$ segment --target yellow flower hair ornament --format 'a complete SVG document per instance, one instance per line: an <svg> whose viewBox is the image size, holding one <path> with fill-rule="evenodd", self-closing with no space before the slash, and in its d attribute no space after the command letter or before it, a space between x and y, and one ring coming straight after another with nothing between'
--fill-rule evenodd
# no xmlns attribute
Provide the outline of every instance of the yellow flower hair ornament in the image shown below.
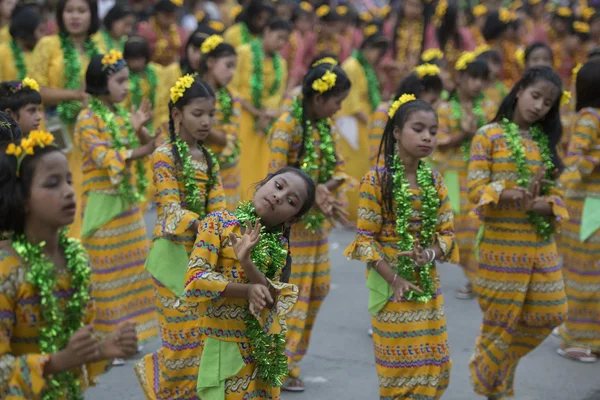
<svg viewBox="0 0 600 400"><path fill-rule="evenodd" d="M330 7L326 5L322 5L316 9L316 15L321 18L324 17L329 14L330 10Z"/></svg>
<svg viewBox="0 0 600 400"><path fill-rule="evenodd" d="M20 144L10 143L6 149L5 154L10 155L14 155L17 159L17 176L19 176L20 167L23 160L27 155L33 155L35 147L43 148L50 145L54 142L54 136L48 132L40 131L31 131L27 138L21 138Z"/></svg>
<svg viewBox="0 0 600 400"><path fill-rule="evenodd" d="M440 0L437 5L435 9L434 23L436 27L440 27L443 19L446 13L448 7L448 3L447 0Z"/></svg>
<svg viewBox="0 0 600 400"><path fill-rule="evenodd" d="M315 80L312 85L312 88L316 91L322 94L328 91L334 87L336 82L337 76L336 74L328 70L327 70L321 78Z"/></svg>
<svg viewBox="0 0 600 400"><path fill-rule="evenodd" d="M314 12L313 11L313 7L309 2L303 1L298 6L304 11L308 13Z"/></svg>
<svg viewBox="0 0 600 400"><path fill-rule="evenodd" d="M504 8L500 8L498 12L499 19L502 23L507 24L508 24L516 19L516 16L514 12L512 12L508 9Z"/></svg>
<svg viewBox="0 0 600 400"><path fill-rule="evenodd" d="M127 65L126 61L124 60L123 55L120 51L110 50L111 51L104 55L101 61L103 71L107 71L109 75L118 71Z"/></svg>
<svg viewBox="0 0 600 400"><path fill-rule="evenodd" d="M184 95L186 90L190 88L193 84L195 80L192 75L188 74L178 79L179 80L175 84L170 90L170 98L173 104L174 104Z"/></svg>
<svg viewBox="0 0 600 400"><path fill-rule="evenodd" d="M570 17L573 15L572 11L569 7L561 6L556 9L556 14L561 17Z"/></svg>
<svg viewBox="0 0 600 400"><path fill-rule="evenodd" d="M316 67L323 64L330 64L334 66L338 65L338 61L331 57L325 57L323 58L318 60L314 62L311 66L312 67Z"/></svg>
<svg viewBox="0 0 600 400"><path fill-rule="evenodd" d="M35 91L39 92L40 90L39 84L38 84L36 80L35 80L31 78L27 77L22 80L22 81L20 85L21 87L17 89L19 90L22 88L28 88Z"/></svg>
<svg viewBox="0 0 600 400"><path fill-rule="evenodd" d="M386 19L390 13L391 11L391 6L387 5L384 6L380 8L375 8L372 12L372 14L377 16L382 19Z"/></svg>
<svg viewBox="0 0 600 400"><path fill-rule="evenodd" d="M532 6L541 3L541 0L529 0L528 3L528 4Z"/></svg>
<svg viewBox="0 0 600 400"><path fill-rule="evenodd" d="M570 103L572 95L570 91L563 91L561 96L560 105L566 105Z"/></svg>
<svg viewBox="0 0 600 400"><path fill-rule="evenodd" d="M346 16L346 15L348 12L348 7L344 6L345 5L341 5L336 7L336 13L341 16Z"/></svg>
<svg viewBox="0 0 600 400"><path fill-rule="evenodd" d="M588 33L590 32L590 28L588 23L580 21L576 21L574 22L573 23L573 28L576 32L581 33Z"/></svg>
<svg viewBox="0 0 600 400"><path fill-rule="evenodd" d="M212 20L208 22L209 29L210 28L217 32L222 32L225 30L225 26L223 22L215 20Z"/></svg>
<svg viewBox="0 0 600 400"><path fill-rule="evenodd" d="M203 22L206 17L206 15L205 11L201 10L195 13L195 17L198 23L199 23Z"/></svg>
<svg viewBox="0 0 600 400"><path fill-rule="evenodd" d="M377 25L373 24L369 25L363 30L365 37L368 37L373 35L377 33L379 29L378 29Z"/></svg>
<svg viewBox="0 0 600 400"><path fill-rule="evenodd" d="M182 7L183 6L183 2L185 1L181 0L170 0L170 2L178 7Z"/></svg>
<svg viewBox="0 0 600 400"><path fill-rule="evenodd" d="M416 97L412 94L402 94L397 100L393 102L389 109L388 114L389 118L393 118L395 115L400 106L411 101L417 100L416 99Z"/></svg>
<svg viewBox="0 0 600 400"><path fill-rule="evenodd" d="M581 68L582 68L582 64L580 63L573 68L572 73L572 83L575 83L577 79L578 74Z"/></svg>
<svg viewBox="0 0 600 400"><path fill-rule="evenodd" d="M485 5L481 4L476 6L472 9L472 12L473 16L478 17L480 17L485 15L488 13L488 9Z"/></svg>
<svg viewBox="0 0 600 400"><path fill-rule="evenodd" d="M231 16L233 20L235 20L243 10L243 6L242 6L238 4L231 9Z"/></svg>
<svg viewBox="0 0 600 400"><path fill-rule="evenodd" d="M414 68L415 73L419 76L420 80L421 79L426 76L435 76L439 75L440 71L439 67L435 65L431 64L423 64Z"/></svg>
<svg viewBox="0 0 600 400"><path fill-rule="evenodd" d="M372 22L373 18L372 14L366 11L359 13L359 17L361 21L368 23Z"/></svg>
<svg viewBox="0 0 600 400"><path fill-rule="evenodd" d="M591 18L596 12L596 10L592 7L585 7L582 11L581 13L583 18L587 21L589 21Z"/></svg>
<svg viewBox="0 0 600 400"><path fill-rule="evenodd" d="M224 42L224 40L221 36L217 35L213 35L204 40L204 41L201 46L201 53L203 54L207 54L211 52L222 43Z"/></svg>
<svg viewBox="0 0 600 400"><path fill-rule="evenodd" d="M517 0L511 4L511 9L512 11L516 11L523 7L524 6L522 2L523 1Z"/></svg>
<svg viewBox="0 0 600 400"><path fill-rule="evenodd" d="M485 44L477 47L474 51L476 56L479 56L484 53L488 51L492 50L490 46Z"/></svg>
<svg viewBox="0 0 600 400"><path fill-rule="evenodd" d="M464 52L459 58L456 63L455 66L455 70L459 71L463 71L467 68L468 64L472 63L476 58L476 54L473 52Z"/></svg>
<svg viewBox="0 0 600 400"><path fill-rule="evenodd" d="M421 58L424 62L428 63L434 60L440 60L444 58L444 54L441 50L437 49L428 49L423 52Z"/></svg>
<svg viewBox="0 0 600 400"><path fill-rule="evenodd" d="M515 58L517 62L521 68L524 68L525 64L525 52L523 48L518 48L515 52Z"/></svg>

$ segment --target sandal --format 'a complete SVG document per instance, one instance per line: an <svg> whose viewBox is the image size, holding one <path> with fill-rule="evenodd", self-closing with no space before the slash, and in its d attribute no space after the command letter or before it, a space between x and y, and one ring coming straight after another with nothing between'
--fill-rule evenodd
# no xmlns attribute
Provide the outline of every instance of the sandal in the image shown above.
<svg viewBox="0 0 600 400"><path fill-rule="evenodd" d="M290 392L303 392L305 389L304 385L301 379L297 378L287 377L287 379L286 379L281 387L282 390Z"/></svg>
<svg viewBox="0 0 600 400"><path fill-rule="evenodd" d="M472 285L470 282L463 287L457 290L455 294L455 297L459 299L468 300L475 298L473 290Z"/></svg>
<svg viewBox="0 0 600 400"><path fill-rule="evenodd" d="M568 359L584 363L594 363L598 361L598 356L594 355L591 350L579 347L570 347L565 349L559 348L557 349L557 353L562 356Z"/></svg>

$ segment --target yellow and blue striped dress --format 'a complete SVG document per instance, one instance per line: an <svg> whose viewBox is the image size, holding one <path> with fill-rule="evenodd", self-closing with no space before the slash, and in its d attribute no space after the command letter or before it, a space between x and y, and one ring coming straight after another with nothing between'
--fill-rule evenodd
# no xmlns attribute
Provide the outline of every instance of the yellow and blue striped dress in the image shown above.
<svg viewBox="0 0 600 400"><path fill-rule="evenodd" d="M565 170L560 180L565 186L565 204L569 213L569 219L565 222L560 239L560 248L564 264L563 269L569 306L567 322L559 329L563 342L570 347L579 347L600 353L600 230L596 230L583 243L580 239L580 232L582 225L582 215L586 198L600 199L600 110L588 108L580 111L573 129L565 161Z"/></svg>
<svg viewBox="0 0 600 400"><path fill-rule="evenodd" d="M154 286L162 346L157 352L145 356L136 366L136 372L141 385L149 399L194 398L200 357L199 315L186 315L179 307L178 296L154 277ZM192 227L200 215L187 209L184 180L176 165L171 144L167 143L153 152L150 163L153 167L154 182L156 190L157 219L153 234L154 239L165 239L185 247L188 257L191 252L197 233ZM192 159L192 165L195 170L195 181L200 190L201 204L205 204L207 213L225 210L226 204L218 165L212 166L212 173L215 179L215 184L207 194L208 165L204 159L201 163Z"/></svg>
<svg viewBox="0 0 600 400"><path fill-rule="evenodd" d="M81 241L89 254L92 268L93 295L97 309L94 323L96 331L102 337L107 335L119 324L125 321L136 322L138 333L138 339L141 344L154 339L158 333L151 278L144 268L148 250L148 241L142 212L139 204L127 204L114 216L84 236ZM104 210L86 209L92 195L116 197L120 196L119 183L124 179L133 179L135 163L126 161L130 150L116 150L111 147L112 138L106 123L89 109L84 109L79 115L75 128L75 143L81 152L83 159L83 185L84 191L83 218L85 227L86 213L98 212L109 213L113 211L109 209ZM121 129L123 143L127 145L125 122L121 118L115 117Z"/></svg>
<svg viewBox="0 0 600 400"><path fill-rule="evenodd" d="M380 400L411 399L432 400L441 398L449 384L451 364L442 291L437 270L432 267L431 274L436 290L434 297L426 303L391 298L381 309L372 316L374 351L380 391ZM345 253L351 259L367 262L371 265L384 258L392 267L396 262L398 237L395 213L384 212L382 193L379 177L385 170L373 168L362 180L360 188L359 217L355 241L348 248ZM442 261L458 263L458 250L455 244L453 225L453 216L446 187L440 174L433 170L433 179L440 200L435 237L444 253ZM411 190L412 212L409 218L409 229L411 234L419 239L421 226L421 190ZM369 274L378 273L370 269Z"/></svg>
<svg viewBox="0 0 600 400"><path fill-rule="evenodd" d="M520 202L498 204L502 190L517 187L517 167L507 143L502 125L494 122L481 128L472 140L468 173L469 198L475 205L475 211L481 218L484 229L479 248L479 266L474 286L483 315L483 321L469 365L475 392L483 396L509 397L514 395L514 376L518 361L541 344L554 328L563 322L567 314L567 305L560 260L554 238L543 240L537 234ZM525 150L525 164L533 176L543 165L538 145L529 137L522 137ZM567 219L568 214L558 189L552 188L544 199L551 203L556 225Z"/></svg>

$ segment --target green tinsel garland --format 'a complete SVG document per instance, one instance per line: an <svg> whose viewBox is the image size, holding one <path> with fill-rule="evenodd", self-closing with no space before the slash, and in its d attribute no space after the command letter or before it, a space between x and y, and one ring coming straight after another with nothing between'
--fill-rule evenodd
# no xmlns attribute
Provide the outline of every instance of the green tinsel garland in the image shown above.
<svg viewBox="0 0 600 400"><path fill-rule="evenodd" d="M409 219L413 208L411 197L410 185L405 176L405 169L396 153L393 157L393 193L396 210L396 230L399 237L397 245L398 252L407 251L412 251L414 247L414 237L409 231ZM420 213L422 221L420 236L420 243L423 248L429 248L433 242L437 221L437 215L440 204L439 197L433 181L432 170L423 162L419 162L417 173L417 183L421 191L422 204ZM435 288L430 271L434 264L433 262L418 268L419 282L415 281L415 273L417 269L413 260L407 256L398 257L395 272L402 278L420 287L423 293L421 294L411 290L405 297L408 300L414 300L418 302L428 302L435 294Z"/></svg>
<svg viewBox="0 0 600 400"><path fill-rule="evenodd" d="M136 108L140 106L143 98L143 93L141 83L141 75L143 74L147 79L149 87L149 97L151 108L154 112L155 108L155 102L158 80L154 66L147 64L143 73L130 72L130 79L129 79L131 95L131 102ZM151 119L146 126L151 134L154 135L153 123Z"/></svg>
<svg viewBox="0 0 600 400"><path fill-rule="evenodd" d="M218 107L222 115L222 120L219 122L223 125L230 124L233 111L233 100L230 93L226 88L221 88L216 92ZM234 145L234 147L230 155L220 157L220 165L223 166L231 165L238 159L241 152L239 138Z"/></svg>
<svg viewBox="0 0 600 400"><path fill-rule="evenodd" d="M198 219L201 220L207 215L207 200L212 189L216 181L214 169L219 164L213 153L206 147L207 152L212 161L213 171L207 170L208 180L205 185L204 205L202 205L202 197L200 189L195 179L196 171L193 166L192 162L192 158L188 144L177 135L175 142L171 141L172 146L175 146L182 161L182 171L184 183L185 197L186 208L199 215ZM203 148L199 144L198 148ZM205 160L208 166L208 160Z"/></svg>
<svg viewBox="0 0 600 400"><path fill-rule="evenodd" d="M252 37L247 26L244 22L240 22L239 24L240 28L241 45L248 44L252 41Z"/></svg>
<svg viewBox="0 0 600 400"><path fill-rule="evenodd" d="M515 161L518 175L517 184L522 187L529 188L532 173L526 165L526 152L518 126L504 117L502 124L505 139L511 152L511 158ZM544 133L539 126L532 126L530 129L533 141L538 145L543 163L546 168L546 172L545 179L551 182L554 165L550 154L548 137ZM527 212L529 221L535 228L538 235L546 241L551 237L555 230L554 224L551 223L550 218L536 214L532 211ZM540 195L546 195L553 183L544 183L540 189Z"/></svg>
<svg viewBox="0 0 600 400"><path fill-rule="evenodd" d="M301 169L315 179L316 183L323 184L330 180L333 175L337 159L335 151L335 146L328 119L322 119L317 122L315 127L319 134L319 144L320 154L317 150L314 143L313 128L311 121L306 120L306 126L301 127L306 130L304 137L304 151L305 155L300 164ZM301 218L306 228L313 231L321 227L326 217L320 212L314 209ZM292 114L298 123L301 123L303 111L301 98L296 97L292 104Z"/></svg>
<svg viewBox="0 0 600 400"><path fill-rule="evenodd" d="M82 66L80 61L79 54L67 33L60 33L59 35L61 50L63 51L64 71L64 88L68 90L79 90L81 85L80 79ZM61 102L56 109L61 120L66 125L71 125L75 123L82 106L80 101L73 100ZM85 43L84 47L88 57L90 58L99 53L95 44L89 37Z"/></svg>
<svg viewBox="0 0 600 400"><path fill-rule="evenodd" d="M286 342L284 333L278 334L266 334L259 322L249 311L245 318L247 334L251 349L252 355L256 363L258 377L269 386L278 387L282 384L281 379L288 374L287 357L285 353ZM278 279L286 264L288 251L288 244L281 231L268 231L264 225L261 229L260 239L257 245L251 250L251 259L261 273L270 280ZM235 209L235 216L241 225L245 227L245 221L249 220L254 226L259 218L252 202L243 202Z"/></svg>
<svg viewBox="0 0 600 400"><path fill-rule="evenodd" d="M17 45L15 41L11 39L10 43L10 47L13 55L14 65L17 71L17 80L22 81L27 75L27 69L24 58L22 49Z"/></svg>
<svg viewBox="0 0 600 400"><path fill-rule="evenodd" d="M64 229L60 234L59 243L64 252L67 263L67 268L71 276L71 288L75 291L65 307L60 307L54 293L57 289L57 273L55 265L43 252L44 242L37 245L30 244L23 235L15 235L12 240L12 246L28 267L26 274L27 281L32 285L39 294L40 298L39 305L42 322L39 337L40 353L45 354L53 354L66 347L72 335L84 325L82 320L90 300L89 292L91 275L87 254L78 240L68 237ZM64 398L71 400L84 400L78 376L72 371L65 371L48 377L42 396L42 400L52 400Z"/></svg>
<svg viewBox="0 0 600 400"><path fill-rule="evenodd" d="M264 53L261 39L255 39L250 42L252 53L252 72L250 85L253 105L256 109L262 109L262 97L264 86L264 72L263 68L264 58ZM274 53L272 57L275 76L273 84L269 90L269 96L273 96L279 89L282 83L282 73L281 60L278 53Z"/></svg>
<svg viewBox="0 0 600 400"><path fill-rule="evenodd" d="M112 50L123 52L126 39L127 38L123 37L119 40L117 45L116 45L114 40L110 35L110 34L106 29L102 29L100 32L106 45L106 51L107 53L111 51Z"/></svg>
<svg viewBox="0 0 600 400"><path fill-rule="evenodd" d="M479 95L474 99L473 106L473 114L476 116L477 120L478 127L484 126L486 122L484 113L482 107L483 95ZM453 95L450 99L451 110L452 116L454 121L456 121L460 130L460 123L462 119L463 115L458 95ZM472 140L468 139L463 141L461 145L461 150L463 154L463 158L465 162L468 162L470 158L470 153L471 141Z"/></svg>
<svg viewBox="0 0 600 400"><path fill-rule="evenodd" d="M122 150L139 148L140 144L139 140L132 128L130 121L130 114L117 104L114 105L115 109L114 113L109 110L107 106L96 97L92 97L89 103L90 110L96 114L106 125L111 136L113 149L118 151ZM131 204L138 204L144 201L146 190L148 186L148 181L146 177L146 170L143 159L137 159L135 163L137 175L136 178L136 188L134 188L129 177L125 176L119 185L119 192L122 198ZM128 147L123 144L121 129L116 119L117 116L124 120Z"/></svg>
<svg viewBox="0 0 600 400"><path fill-rule="evenodd" d="M366 59L362 53L358 50L354 50L353 54L352 56L359 62L363 69L366 77L367 83L368 96L372 111L373 111L378 107L381 102L381 97L380 84L377 77L375 71L370 63Z"/></svg>

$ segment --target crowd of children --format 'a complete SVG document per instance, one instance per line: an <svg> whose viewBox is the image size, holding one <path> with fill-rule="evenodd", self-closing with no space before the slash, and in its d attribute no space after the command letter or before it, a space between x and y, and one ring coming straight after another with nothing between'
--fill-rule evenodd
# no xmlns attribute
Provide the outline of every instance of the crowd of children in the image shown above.
<svg viewBox="0 0 600 400"><path fill-rule="evenodd" d="M600 13L583 1L567 5L544 0L472 3L452 0L408 0L380 7L362 4L248 0L240 4L157 0L148 15L138 2L115 5L100 18L96 0L57 0L53 12L30 1L0 0L0 399L79 399L100 374L140 352L144 344L160 338L161 347L135 364L135 372L147 399L279 399L280 390L304 391L300 363L307 352L317 316L331 286L329 237L335 225L356 228L356 238L343 254L367 264L368 307L381 399L440 399L448 387L452 367L438 264L446 262L462 265L467 283L454 294L461 299L477 299L484 317L469 365L474 392L491 400L514 396L515 371L519 361L553 333L561 339L558 355L584 363L598 362L600 351L600 127ZM150 241L143 215L148 212L157 216Z"/></svg>

